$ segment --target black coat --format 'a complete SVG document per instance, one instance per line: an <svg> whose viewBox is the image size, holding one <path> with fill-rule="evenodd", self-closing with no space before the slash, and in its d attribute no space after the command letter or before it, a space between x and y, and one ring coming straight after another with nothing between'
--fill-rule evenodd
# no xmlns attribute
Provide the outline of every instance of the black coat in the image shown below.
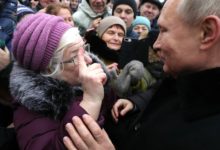
<svg viewBox="0 0 220 150"><path fill-rule="evenodd" d="M169 78L164 79L160 86L158 88L146 91L143 101L143 105L141 109L137 109L136 112L128 114L126 118L121 118L117 125L112 122L110 118L107 118L105 127L110 137L118 150L131 150L135 149L140 150L146 150L220 150L220 93L219 95L220 87L220 68L215 68L215 69L203 71L195 74L181 76L176 80Z"/></svg>
<svg viewBox="0 0 220 150"><path fill-rule="evenodd" d="M137 60L141 61L144 65L145 66L147 66L148 62L148 51L149 45L150 47L155 40L157 35L158 34L153 34L155 35L151 37L153 38L142 39L144 40L139 40L127 38L125 38L120 49L121 50L115 51L113 50L108 48L105 42L97 36L96 32L92 30L92 31L87 32L85 36L86 41L90 44L91 50L91 52L95 53L97 55L101 58L110 62L114 62L118 63L119 69L122 69L126 64L132 60Z"/></svg>

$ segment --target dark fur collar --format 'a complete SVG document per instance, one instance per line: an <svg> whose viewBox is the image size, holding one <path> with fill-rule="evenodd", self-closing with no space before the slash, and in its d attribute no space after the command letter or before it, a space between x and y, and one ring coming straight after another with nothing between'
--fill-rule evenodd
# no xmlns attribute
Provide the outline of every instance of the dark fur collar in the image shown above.
<svg viewBox="0 0 220 150"><path fill-rule="evenodd" d="M79 87L72 87L68 84L66 82L51 78L52 77L45 77L39 74L34 73L33 71L27 70L15 64L11 73L10 80L10 88L12 96L14 97L16 101L30 110L56 119L62 117L63 113L67 111L68 107L68 104L73 100L76 95L76 94L79 89Z"/></svg>

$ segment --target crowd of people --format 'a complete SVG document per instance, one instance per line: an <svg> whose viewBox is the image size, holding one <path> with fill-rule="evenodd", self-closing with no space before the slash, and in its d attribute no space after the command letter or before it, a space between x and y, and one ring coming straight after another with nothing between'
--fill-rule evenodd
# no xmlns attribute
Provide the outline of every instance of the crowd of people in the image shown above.
<svg viewBox="0 0 220 150"><path fill-rule="evenodd" d="M205 150L220 150L220 145L218 141L220 133L220 104L218 100L220 63L219 59L220 37L220 4L218 0L207 1L199 0L166 0L162 2L158 0L6 0L0 2L0 110L1 114L0 129L0 149L9 150L66 150L126 150L139 149L160 150L165 149L192 150L196 149Z"/></svg>

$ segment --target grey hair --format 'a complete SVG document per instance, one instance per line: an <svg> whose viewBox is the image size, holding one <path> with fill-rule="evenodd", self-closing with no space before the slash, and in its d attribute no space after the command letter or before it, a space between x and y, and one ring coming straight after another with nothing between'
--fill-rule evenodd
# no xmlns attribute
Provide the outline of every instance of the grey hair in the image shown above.
<svg viewBox="0 0 220 150"><path fill-rule="evenodd" d="M55 78L60 75L60 74L63 70L64 66L63 68L62 58L63 60L64 50L67 47L64 47L60 49L56 49L54 54L53 55L51 60L50 61L48 66L44 72L41 72L41 73L43 76Z"/></svg>
<svg viewBox="0 0 220 150"><path fill-rule="evenodd" d="M205 17L209 15L215 15L219 17L220 17L220 0L181 0L178 7L177 8L177 14L178 12L181 17L182 15L183 20L188 24L194 26L199 24L204 18Z"/></svg>

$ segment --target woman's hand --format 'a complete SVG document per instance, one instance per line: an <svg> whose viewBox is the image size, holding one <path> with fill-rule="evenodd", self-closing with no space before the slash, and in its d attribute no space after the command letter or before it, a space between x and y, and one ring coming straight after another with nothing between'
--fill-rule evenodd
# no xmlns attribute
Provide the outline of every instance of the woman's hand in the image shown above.
<svg viewBox="0 0 220 150"><path fill-rule="evenodd" d="M92 28L96 29L99 25L101 23L99 22L103 19L100 17L94 20L93 21L91 25L91 29Z"/></svg>
<svg viewBox="0 0 220 150"><path fill-rule="evenodd" d="M78 54L79 76L83 89L83 99L80 104L94 119L97 119L98 118L102 102L104 95L104 89L103 84L106 82L107 78L105 73L100 64L96 63L87 66L86 61L85 63L84 53L83 49L80 49Z"/></svg>

